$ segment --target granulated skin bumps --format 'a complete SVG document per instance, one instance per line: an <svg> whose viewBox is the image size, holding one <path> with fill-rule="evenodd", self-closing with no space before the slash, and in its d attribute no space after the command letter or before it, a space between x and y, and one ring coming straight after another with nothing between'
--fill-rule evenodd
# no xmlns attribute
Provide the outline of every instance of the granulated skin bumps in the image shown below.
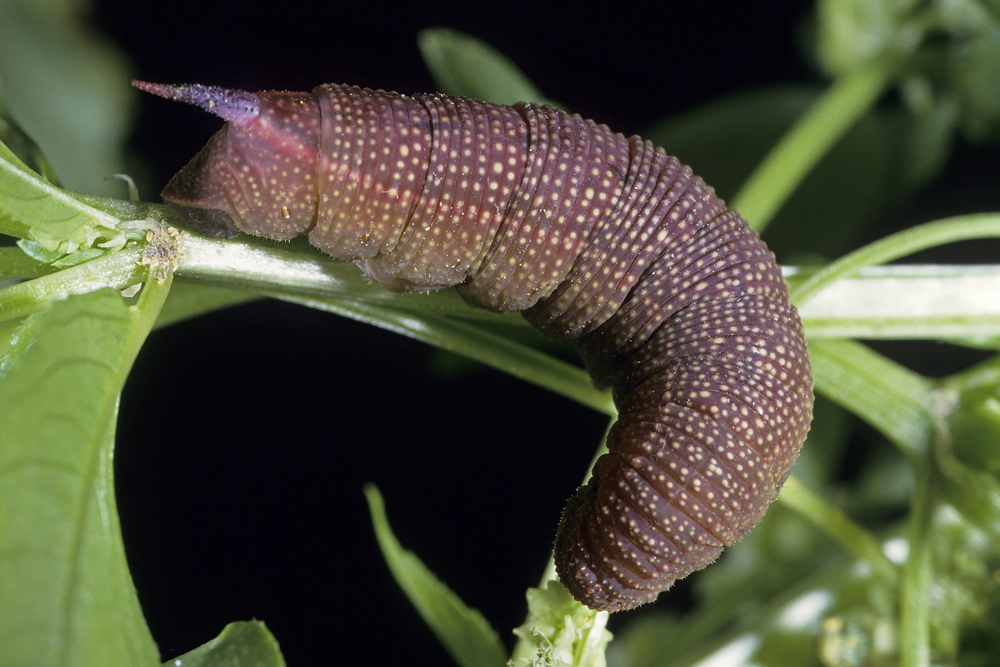
<svg viewBox="0 0 1000 667"><path fill-rule="evenodd" d="M576 343L596 385L610 387L620 414L590 481L569 501L555 540L558 575L577 600L597 610L618 611L649 602L678 579L709 564L760 520L786 479L809 429L813 400L811 374L802 327L775 259L754 231L688 168L650 143L549 107L523 103L511 107L440 95L409 96L339 85L321 85L309 93L236 91L196 85L168 86L135 82L143 90L203 107L229 122L168 185L162 195L191 226L207 235L231 237L243 232L280 240L306 233L312 245L335 257L355 261L370 278L398 291L455 286L470 303L496 311L523 311L526 318L551 337Z"/></svg>

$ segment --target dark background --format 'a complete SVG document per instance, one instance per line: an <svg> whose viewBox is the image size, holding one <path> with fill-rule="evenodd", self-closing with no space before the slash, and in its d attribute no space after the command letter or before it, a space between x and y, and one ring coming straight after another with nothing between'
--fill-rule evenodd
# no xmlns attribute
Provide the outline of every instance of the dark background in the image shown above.
<svg viewBox="0 0 1000 667"><path fill-rule="evenodd" d="M360 488L370 480L383 489L393 527L405 546L412 549L469 604L481 610L509 645L526 611L523 591L539 579L564 502L580 481L607 422L602 416L496 372L476 368L449 375L433 366L428 348L392 334L299 307L270 302L230 310L156 332L140 356L124 395L115 466L123 531L140 600L165 660L213 638L229 621L262 618L276 635L289 664L432 662L448 665L449 659L397 589L378 553ZM320 83L347 83L411 93L435 90L414 43L418 29L450 26L484 39L512 58L545 93L570 108L627 134L727 93L769 84L821 81L796 46L812 2L669 2L632 6L627 3L519 7L508 3L363 3L131 2L102 0L93 22L131 54L138 78L165 83L195 82L251 89L309 89ZM209 115L146 96L132 146L147 162L157 189L202 146L221 123Z"/></svg>

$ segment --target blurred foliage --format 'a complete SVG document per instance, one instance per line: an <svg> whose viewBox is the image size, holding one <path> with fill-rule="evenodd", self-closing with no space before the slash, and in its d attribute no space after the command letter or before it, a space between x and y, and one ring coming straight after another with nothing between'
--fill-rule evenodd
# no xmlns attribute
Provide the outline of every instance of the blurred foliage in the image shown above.
<svg viewBox="0 0 1000 667"><path fill-rule="evenodd" d="M115 48L79 26L83 4L5 0L0 7L0 138L15 151L0 159L0 231L22 238L21 249L2 248L0 276L30 280L2 290L0 397L7 415L0 433L0 472L18 483L0 486L0 507L17 520L0 524L0 661L4 664L151 664L156 654L130 584L117 527L110 467L117 396L139 344L159 314L167 287L149 279L148 263L178 257L152 206L123 204L55 188L56 171L70 188L93 193L121 186L103 184L103 175L121 170L123 138L135 97L123 84L129 77ZM857 666L949 664L992 665L1000 659L1000 415L1000 363L997 356L943 379L926 378L852 341L812 340L819 398L814 427L787 491L758 529L692 582L693 611L640 613L607 649L608 664L687 665L725 657L727 664ZM982 142L1000 139L1000 4L994 0L819 0L816 15L816 60L834 80L832 88L791 86L744 92L658 124L647 136L682 158L726 197L733 197L762 161L777 159L778 171L794 169L770 148L803 127L817 108L841 103L854 89L839 84L872 73L871 103L855 98L857 119L814 140L834 147L798 164L802 183L780 209L767 241L785 262L818 263L855 247L878 214L913 194L941 171L958 136ZM517 664L603 664L607 618L570 602L561 588L549 582L528 592L529 618L518 630ZM392 537L375 490L368 490L381 543L414 602L442 640L459 657L485 651L496 663L500 645L481 614L466 605ZM420 46L441 87L459 95L544 98L501 54L469 36L439 28L422 34ZM177 659L190 665L283 664L274 639L260 624L229 625L218 639ZM249 298L192 281L173 292L162 321L175 321ZM394 301L397 311L369 309L365 320L400 332L404 320L456 341L459 333ZM58 428L60 448L36 448L39 435ZM857 443L853 412L870 424L865 443ZM68 536L82 536L81 562L66 548ZM125 289L146 282L139 297L98 287ZM546 373L530 362L524 376ZM229 279L248 278L235 267Z"/></svg>
<svg viewBox="0 0 1000 667"><path fill-rule="evenodd" d="M137 97L122 84L131 78L124 56L112 42L88 29L84 18L90 9L86 0L1 0L0 5L0 95L27 134L36 140L67 188L83 192L108 195L121 193L121 185L104 182L104 176L125 171L125 141L132 126Z"/></svg>

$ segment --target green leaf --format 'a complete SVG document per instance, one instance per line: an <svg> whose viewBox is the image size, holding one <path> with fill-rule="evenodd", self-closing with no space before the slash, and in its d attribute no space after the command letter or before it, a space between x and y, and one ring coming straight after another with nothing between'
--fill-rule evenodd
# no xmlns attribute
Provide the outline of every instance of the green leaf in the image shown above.
<svg viewBox="0 0 1000 667"><path fill-rule="evenodd" d="M64 255L56 250L51 250L33 241L25 239L20 239L16 245L24 254L38 262L50 264Z"/></svg>
<svg viewBox="0 0 1000 667"><path fill-rule="evenodd" d="M441 91L451 95L461 96L511 105L519 101L526 101L553 105L507 57L480 40L455 30L444 28L434 28L422 30L418 36L418 45L426 63Z"/></svg>
<svg viewBox="0 0 1000 667"><path fill-rule="evenodd" d="M137 667L157 665L157 650L146 627L126 563L114 497L112 456L119 394L132 363L165 297L166 285L148 285L137 306L129 309L115 291L103 290L55 303L50 310L28 317L16 330L17 339L0 366L0 402L7 416L0 437L0 574L0 663L12 667L131 665Z"/></svg>
<svg viewBox="0 0 1000 667"><path fill-rule="evenodd" d="M123 245L128 238L141 238L137 232L125 233L118 230L122 220L137 220L146 217L149 208L98 198L88 198L54 186L24 165L5 145L0 144L0 233L35 242L46 250L66 254L97 245L108 247L115 244Z"/></svg>
<svg viewBox="0 0 1000 667"><path fill-rule="evenodd" d="M91 27L91 3L77 0L4 0L0 5L0 63L4 64L2 81L5 100L25 131L39 142L66 187L82 191L109 194L117 191L117 187L104 181L105 175L124 171L126 163L125 143L131 131L131 118L138 94L127 86L129 61L116 46Z"/></svg>
<svg viewBox="0 0 1000 667"><path fill-rule="evenodd" d="M163 667L285 667L285 662L275 638L260 620L229 623L219 636L199 647L176 658L163 663Z"/></svg>
<svg viewBox="0 0 1000 667"><path fill-rule="evenodd" d="M0 97L0 143L5 145L32 170L38 173L51 183L59 186L59 180L41 149L14 119L6 102Z"/></svg>
<svg viewBox="0 0 1000 667"><path fill-rule="evenodd" d="M877 58L895 43L899 31L907 14L916 4L915 0L820 0L817 5L818 22L817 41L819 59L824 68L831 74L841 75L856 69Z"/></svg>
<svg viewBox="0 0 1000 667"><path fill-rule="evenodd" d="M458 664L464 667L502 667L506 664L507 652L499 638L480 612L467 606L444 584L431 573L415 554L402 548L389 527L382 496L374 485L368 484L364 489L380 549L395 579L431 629Z"/></svg>
<svg viewBox="0 0 1000 667"><path fill-rule="evenodd" d="M930 382L917 374L889 360L857 342L844 340L821 340L811 342L809 351L816 385L816 390L869 422L905 452L912 455L924 453L928 445L932 430L930 410L932 399Z"/></svg>

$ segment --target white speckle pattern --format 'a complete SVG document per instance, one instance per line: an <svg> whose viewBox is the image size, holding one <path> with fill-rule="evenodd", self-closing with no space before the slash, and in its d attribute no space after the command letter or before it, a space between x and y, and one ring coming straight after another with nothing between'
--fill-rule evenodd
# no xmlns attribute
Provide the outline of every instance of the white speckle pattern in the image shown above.
<svg viewBox="0 0 1000 667"><path fill-rule="evenodd" d="M597 610L617 611L651 601L676 580L707 565L759 521L787 478L808 430L812 411L812 378L801 324L773 255L736 212L728 211L713 189L662 150L637 137L628 138L578 116L529 103L508 107L439 95L410 96L328 84L308 93L259 93L260 113L250 121L226 126L163 192L190 221L225 235L238 230L282 240L308 231L310 242L333 256L355 260L369 276L393 289L428 289L455 284L470 302L497 311L520 310L548 335L577 343L594 382L611 388L620 414L607 439L610 453L598 460L593 477L568 504L555 543L556 561L561 580L578 600Z"/></svg>
<svg viewBox="0 0 1000 667"><path fill-rule="evenodd" d="M259 101L259 110L249 119L239 124L228 123L191 162L171 180L161 195L197 230L212 236L234 237L239 231L281 240L294 238L314 225L316 210L316 149L319 133L319 108L316 100L310 93L281 93L263 92L253 94ZM252 95L241 91L226 91L241 96Z"/></svg>

